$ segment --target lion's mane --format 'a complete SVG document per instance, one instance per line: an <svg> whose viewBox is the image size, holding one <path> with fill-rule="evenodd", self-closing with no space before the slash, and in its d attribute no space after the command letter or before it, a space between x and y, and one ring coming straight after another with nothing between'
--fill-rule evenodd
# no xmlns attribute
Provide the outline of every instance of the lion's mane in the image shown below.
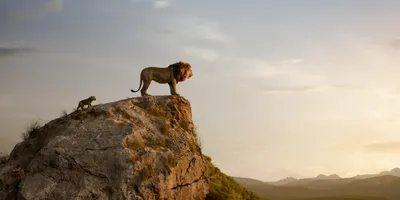
<svg viewBox="0 0 400 200"><path fill-rule="evenodd" d="M177 84L178 82L182 82L185 80L190 76L192 75L191 65L189 63L181 61L178 62L170 65L167 67L172 67L173 69L174 79L175 77Z"/></svg>

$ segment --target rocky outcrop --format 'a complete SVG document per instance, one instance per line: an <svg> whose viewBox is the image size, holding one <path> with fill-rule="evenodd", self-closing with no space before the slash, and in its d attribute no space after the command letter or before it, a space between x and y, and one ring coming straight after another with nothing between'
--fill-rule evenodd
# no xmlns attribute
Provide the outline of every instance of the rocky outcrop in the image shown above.
<svg viewBox="0 0 400 200"><path fill-rule="evenodd" d="M204 199L209 190L206 168L196 137L191 117L191 110L190 103L181 96L155 96L128 99L101 105L96 105L91 108L80 111L76 111L66 116L53 120L46 124L24 141L17 144L11 153L7 161L0 170L0 199L42 200L47 199L67 200L76 199L131 199L178 199L191 200Z"/></svg>

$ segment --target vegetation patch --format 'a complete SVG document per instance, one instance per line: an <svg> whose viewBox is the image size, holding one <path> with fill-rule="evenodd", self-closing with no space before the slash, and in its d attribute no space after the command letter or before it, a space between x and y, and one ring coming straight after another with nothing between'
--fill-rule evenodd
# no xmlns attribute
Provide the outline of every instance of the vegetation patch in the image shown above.
<svg viewBox="0 0 400 200"><path fill-rule="evenodd" d="M156 104L150 103L150 104L147 108L148 113L154 116L165 118L165 119L170 120L173 118L172 114L166 109L162 108L161 106Z"/></svg>
<svg viewBox="0 0 400 200"><path fill-rule="evenodd" d="M172 170L170 169L177 165L178 160L177 159L172 152L168 154L167 157L166 163L166 167L168 170Z"/></svg>
<svg viewBox="0 0 400 200"><path fill-rule="evenodd" d="M167 143L165 138L161 138L159 144L160 147L166 148L167 147Z"/></svg>
<svg viewBox="0 0 400 200"><path fill-rule="evenodd" d="M33 121L27 126L25 130L21 135L21 137L24 141L31 138L35 138L37 134L38 131L41 127L42 126L38 120L35 120Z"/></svg>
<svg viewBox="0 0 400 200"><path fill-rule="evenodd" d="M195 153L196 152L203 152L201 151L202 147L202 143L201 139L200 139L197 131L197 127L194 127L193 133L194 137L194 140L189 140L189 143L188 144L191 152Z"/></svg>
<svg viewBox="0 0 400 200"><path fill-rule="evenodd" d="M208 175L210 182L210 190L205 199L208 200L261 200L261 198L256 195L252 192L249 191L240 185L232 178L228 176L223 173L216 167L212 163L210 157L204 155L204 156L208 170Z"/></svg>
<svg viewBox="0 0 400 200"><path fill-rule="evenodd" d="M154 148L166 148L167 146L167 142L165 137L161 136L157 138L149 137L146 138L147 143L146 141L147 146Z"/></svg>
<svg viewBox="0 0 400 200"><path fill-rule="evenodd" d="M9 155L7 154L1 154L0 152L0 165L5 164L7 161L9 157Z"/></svg>
<svg viewBox="0 0 400 200"><path fill-rule="evenodd" d="M148 180L149 176L150 178L151 167L148 165L147 165L143 167L139 174L141 178L142 181L144 181Z"/></svg>
<svg viewBox="0 0 400 200"><path fill-rule="evenodd" d="M180 126L186 131L190 132L191 131L190 128L190 121L188 119L184 118L183 118L179 121Z"/></svg>
<svg viewBox="0 0 400 200"><path fill-rule="evenodd" d="M160 122L159 129L162 134L167 135L168 135L169 131L171 128L171 123L170 125L169 121L164 121L164 120Z"/></svg>
<svg viewBox="0 0 400 200"><path fill-rule="evenodd" d="M68 114L67 110L63 109L62 111L61 109L61 115L59 116L64 117L68 115Z"/></svg>
<svg viewBox="0 0 400 200"><path fill-rule="evenodd" d="M143 147L144 146L143 142L138 140L133 140L135 141L131 141L129 145L130 149L135 150L136 150Z"/></svg>

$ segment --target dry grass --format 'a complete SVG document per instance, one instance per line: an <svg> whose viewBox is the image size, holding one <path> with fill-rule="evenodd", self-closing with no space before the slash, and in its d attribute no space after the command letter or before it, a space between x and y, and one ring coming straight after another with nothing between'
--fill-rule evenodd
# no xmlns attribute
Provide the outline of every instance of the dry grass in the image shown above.
<svg viewBox="0 0 400 200"><path fill-rule="evenodd" d="M161 138L160 141L159 146L165 148L167 147L167 143L165 138Z"/></svg>
<svg viewBox="0 0 400 200"><path fill-rule="evenodd" d="M138 140L133 140L135 141L130 142L129 147L130 149L135 150L140 148L144 146L143 142Z"/></svg>
<svg viewBox="0 0 400 200"><path fill-rule="evenodd" d="M64 117L68 115L68 114L67 110L63 109L61 111L61 117Z"/></svg>
<svg viewBox="0 0 400 200"><path fill-rule="evenodd" d="M167 110L158 105L154 104L151 103L147 108L147 110L150 114L158 117L162 117L168 120L171 120L173 117L171 113Z"/></svg>
<svg viewBox="0 0 400 200"><path fill-rule="evenodd" d="M198 133L197 127L194 127L194 129L193 133L196 139L196 141L198 145L198 150L200 153L202 148L203 144L202 146L203 143L201 139L200 138L200 137Z"/></svg>
<svg viewBox="0 0 400 200"><path fill-rule="evenodd" d="M39 121L37 120L33 120L26 128L26 130L21 134L21 138L24 140L30 139L31 138L35 138L36 136L36 134L41 127L41 125Z"/></svg>
<svg viewBox="0 0 400 200"><path fill-rule="evenodd" d="M177 165L177 160L173 153L172 152L168 154L167 159L165 165L168 170L172 170L170 169Z"/></svg>
<svg viewBox="0 0 400 200"><path fill-rule="evenodd" d="M167 147L167 143L166 138L162 137L156 138L149 137L145 140L147 140L147 146L157 149L160 148L165 148Z"/></svg>
<svg viewBox="0 0 400 200"><path fill-rule="evenodd" d="M139 173L142 181L144 181L148 180L148 179L150 176L151 169L149 165L146 165L146 167L145 165Z"/></svg>
<svg viewBox="0 0 400 200"><path fill-rule="evenodd" d="M167 135L168 135L169 132L168 132L171 128L171 123L170 125L169 121L161 121L159 129L160 130L162 134Z"/></svg>
<svg viewBox="0 0 400 200"><path fill-rule="evenodd" d="M199 136L197 131L197 127L194 127L193 133L194 137L194 140L189 140L189 145L188 143L191 152L200 152L201 154L202 150L202 141Z"/></svg>
<svg viewBox="0 0 400 200"><path fill-rule="evenodd" d="M146 108L149 114L154 115L152 116L160 117L160 126L159 128L161 133L164 134L168 134L168 132L171 128L171 124L170 123L173 118L172 114L166 109L158 105L151 102L148 105Z"/></svg>
<svg viewBox="0 0 400 200"><path fill-rule="evenodd" d="M180 120L179 123L181 127L185 130L189 132L191 131L190 128L190 121L188 119L184 118Z"/></svg>

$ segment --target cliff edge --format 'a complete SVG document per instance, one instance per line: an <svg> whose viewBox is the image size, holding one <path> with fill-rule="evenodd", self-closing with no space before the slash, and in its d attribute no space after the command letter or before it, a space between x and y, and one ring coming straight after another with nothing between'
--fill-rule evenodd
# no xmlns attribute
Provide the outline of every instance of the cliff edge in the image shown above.
<svg viewBox="0 0 400 200"><path fill-rule="evenodd" d="M0 169L0 199L42 200L47 199L67 200L74 199L137 199L174 199L195 200L205 199L210 189L208 181L206 164L198 144L192 121L190 103L184 98L180 96L152 96L127 99L105 104L97 105L82 111L77 111L51 121L36 130L31 130L27 138L15 146L7 160Z"/></svg>

